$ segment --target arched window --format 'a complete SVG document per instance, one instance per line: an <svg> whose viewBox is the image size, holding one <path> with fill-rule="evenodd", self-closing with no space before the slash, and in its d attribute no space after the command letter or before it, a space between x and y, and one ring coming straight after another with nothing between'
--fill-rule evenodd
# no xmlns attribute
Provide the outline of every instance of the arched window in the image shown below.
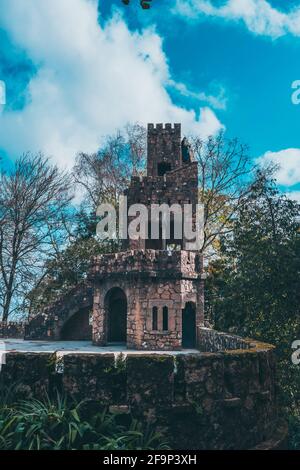
<svg viewBox="0 0 300 470"><path fill-rule="evenodd" d="M163 308L163 331L168 331L168 308L169 307L165 306Z"/></svg>
<svg viewBox="0 0 300 470"><path fill-rule="evenodd" d="M149 220L148 225L148 237L145 244L146 249L150 249L161 250L163 249L162 228L162 223L160 219L158 229L159 231L158 235L158 239L154 238L152 238L152 224L154 224L154 222Z"/></svg>
<svg viewBox="0 0 300 470"><path fill-rule="evenodd" d="M158 309L155 305L152 309L152 330L156 331L157 329L158 331Z"/></svg>

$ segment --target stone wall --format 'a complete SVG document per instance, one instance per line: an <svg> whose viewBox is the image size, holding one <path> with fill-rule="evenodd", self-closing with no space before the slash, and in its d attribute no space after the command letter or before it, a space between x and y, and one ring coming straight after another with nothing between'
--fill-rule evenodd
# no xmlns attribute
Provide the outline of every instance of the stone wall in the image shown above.
<svg viewBox="0 0 300 470"><path fill-rule="evenodd" d="M142 204L148 207L148 214L149 222L151 218L150 204L167 204L170 208L174 203L180 206L183 214L184 204L192 204L193 210L192 216L193 230L195 230L196 204L198 203L198 167L196 162L192 162L181 167L166 173L165 177L133 177L129 188L125 191L128 207L134 204ZM147 241L141 239L135 240L131 239L124 244L124 248L143 249L147 248ZM183 248L185 249L187 242L183 236ZM147 235L150 239L150 234Z"/></svg>
<svg viewBox="0 0 300 470"><path fill-rule="evenodd" d="M132 177L130 186L125 192L125 194L128 198L128 205L136 203L142 203L146 205L150 203L161 204L159 203L184 204L197 202L198 188L198 169L197 162L192 162L190 163L166 173L165 177Z"/></svg>
<svg viewBox="0 0 300 470"><path fill-rule="evenodd" d="M23 322L0 322L0 338L16 338L14 339L24 338L26 324Z"/></svg>
<svg viewBox="0 0 300 470"><path fill-rule="evenodd" d="M3 384L12 384L18 382L15 388L16 398L36 397L40 399L44 392L53 393L55 387L78 400L87 399L94 403L95 410L104 406L130 413L141 421L154 424L165 433L173 449L244 449L251 448L270 438L277 425L277 415L275 395L275 365L272 346L252 342L252 348L238 351L190 354L130 354L116 358L114 354L69 353L63 356L57 354L9 353L0 375Z"/></svg>
<svg viewBox="0 0 300 470"><path fill-rule="evenodd" d="M164 125L162 124L153 125L155 124L148 124L147 141L147 150L148 154L147 165L147 176L157 176L157 163L166 162L170 163L172 169L179 167L182 163L181 146L181 124L175 124L173 128L170 123Z"/></svg>
<svg viewBox="0 0 300 470"><path fill-rule="evenodd" d="M142 204L148 208L148 217L149 221L148 226L144 228L148 234L148 238L151 238L151 225L154 221L154 216L152 213L150 205L155 204L159 206L164 204L170 207L175 204L181 208L181 216L184 212L184 204L192 204L192 215L191 219L193 230L196 228L196 205L198 201L198 164L189 157L182 160L181 129L180 124L175 124L173 128L170 124L166 124L164 128L162 124L153 125L149 123L148 128L147 167L147 177L141 177L136 176L131 179L130 185L124 194L127 198L128 207L134 204ZM177 245L186 250L188 240L183 236L175 239L174 234L174 212L170 214L170 238L165 241L161 235L159 240L131 239L124 241L124 249L142 249L149 248L160 249L165 249L166 245ZM158 171L159 165L165 165L165 171L162 173ZM132 218L128 217L128 223Z"/></svg>
<svg viewBox="0 0 300 470"><path fill-rule="evenodd" d="M63 296L46 308L44 312L31 317L25 329L25 340L58 340L62 339L61 334L63 330L66 339L81 339L91 339L91 329L88 328L87 319L87 310L92 311L93 299L93 290L90 285L83 283L73 288L67 295ZM68 329L72 330L76 326L76 331L67 332ZM75 337L77 331L79 336ZM82 336L82 331L85 334Z"/></svg>
<svg viewBox="0 0 300 470"><path fill-rule="evenodd" d="M170 255L166 252L154 250L128 250L130 251L99 256L95 261L93 274L95 282L93 317L93 340L95 344L105 345L107 341L108 322L110 317L110 312L106 300L113 289L117 288L122 289L127 300L127 346L131 348L153 350L177 350L182 348L182 311L188 302L192 302L195 306L196 312L196 325L203 325L204 319L204 309L202 267L202 257L196 253L185 251L174 251ZM168 308L168 330L162 328L163 308ZM158 309L158 325L154 331L152 323L153 307Z"/></svg>
<svg viewBox="0 0 300 470"><path fill-rule="evenodd" d="M91 305L84 308L80 308L77 312L73 314L61 329L60 334L60 339L66 341L90 341L92 338L91 312L92 311Z"/></svg>
<svg viewBox="0 0 300 470"><path fill-rule="evenodd" d="M222 332L217 331L209 328L199 327L197 333L197 342L199 350L205 352L212 352L228 350L248 349L252 346L250 342L238 336Z"/></svg>
<svg viewBox="0 0 300 470"><path fill-rule="evenodd" d="M184 250L171 252L154 250L132 250L116 253L100 255L94 259L92 277L101 280L107 277L119 277L120 274L131 277L141 273L152 277L169 278L190 278L195 279L199 278L202 272L203 259L200 254Z"/></svg>
<svg viewBox="0 0 300 470"><path fill-rule="evenodd" d="M176 350L181 349L182 325L182 310L187 302L192 302L197 306L196 313L196 323L199 325L203 324L203 311L202 280L182 280L178 279L171 282L166 279L153 278L150 282L142 277L134 278L126 278L125 276L119 279L107 279L96 285L95 289L93 319L93 340L95 344L102 345L107 344L107 334L109 311L106 302L107 295L116 287L121 288L127 297L127 347L136 349L159 350ZM158 322L157 329L153 331L152 322L153 306L158 308ZM168 308L168 330L163 330L163 307Z"/></svg>

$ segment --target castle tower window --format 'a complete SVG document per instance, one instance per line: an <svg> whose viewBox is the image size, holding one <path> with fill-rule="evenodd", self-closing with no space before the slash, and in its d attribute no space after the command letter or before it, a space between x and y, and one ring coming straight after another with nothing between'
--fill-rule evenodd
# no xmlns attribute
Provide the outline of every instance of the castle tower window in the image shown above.
<svg viewBox="0 0 300 470"><path fill-rule="evenodd" d="M154 331L158 330L158 309L155 305L152 309L152 330Z"/></svg>
<svg viewBox="0 0 300 470"><path fill-rule="evenodd" d="M148 227L148 239L146 239L145 247L148 249L163 250L164 248L164 241L162 237L162 224L160 219L159 226L159 237L158 239L152 238L151 220L150 222L149 220Z"/></svg>
<svg viewBox="0 0 300 470"><path fill-rule="evenodd" d="M167 172L171 171L171 164L166 162L159 162L157 168L157 172L158 176L164 176Z"/></svg>
<svg viewBox="0 0 300 470"><path fill-rule="evenodd" d="M165 306L163 308L163 331L168 331L168 308L169 307Z"/></svg>
<svg viewBox="0 0 300 470"><path fill-rule="evenodd" d="M182 237L176 238L175 235L175 223L173 217L170 221L170 238L166 240L166 242L167 248L174 247L172 248L181 249L179 250L183 249L183 242ZM183 232L183 227L182 230Z"/></svg>

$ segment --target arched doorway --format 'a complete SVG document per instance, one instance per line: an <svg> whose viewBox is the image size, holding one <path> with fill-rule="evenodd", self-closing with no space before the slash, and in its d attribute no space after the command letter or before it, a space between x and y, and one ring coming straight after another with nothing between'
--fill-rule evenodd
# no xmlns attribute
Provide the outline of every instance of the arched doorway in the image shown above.
<svg viewBox="0 0 300 470"><path fill-rule="evenodd" d="M196 348L196 305L192 302L187 302L184 309L182 311L182 348Z"/></svg>
<svg viewBox="0 0 300 470"><path fill-rule="evenodd" d="M127 337L127 301L126 296L123 290L117 287L112 289L107 293L106 298L107 325L107 342L112 343L126 343Z"/></svg>
<svg viewBox="0 0 300 470"><path fill-rule="evenodd" d="M87 307L79 310L66 321L62 328L60 335L60 340L71 341L92 340L92 327L90 324L89 319L91 308Z"/></svg>

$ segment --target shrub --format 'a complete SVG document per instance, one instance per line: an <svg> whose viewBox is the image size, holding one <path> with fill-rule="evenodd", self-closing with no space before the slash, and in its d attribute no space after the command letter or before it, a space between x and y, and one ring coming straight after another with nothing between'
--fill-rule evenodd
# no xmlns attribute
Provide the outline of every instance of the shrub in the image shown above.
<svg viewBox="0 0 300 470"><path fill-rule="evenodd" d="M86 401L77 403L57 394L55 398L46 396L44 400L33 399L12 403L9 393L2 393L0 400L0 450L138 450L142 449L147 450L168 449L168 445L164 440L162 434L152 428L137 421L130 416L125 421L119 414L110 412L98 403L97 410L92 412Z"/></svg>

